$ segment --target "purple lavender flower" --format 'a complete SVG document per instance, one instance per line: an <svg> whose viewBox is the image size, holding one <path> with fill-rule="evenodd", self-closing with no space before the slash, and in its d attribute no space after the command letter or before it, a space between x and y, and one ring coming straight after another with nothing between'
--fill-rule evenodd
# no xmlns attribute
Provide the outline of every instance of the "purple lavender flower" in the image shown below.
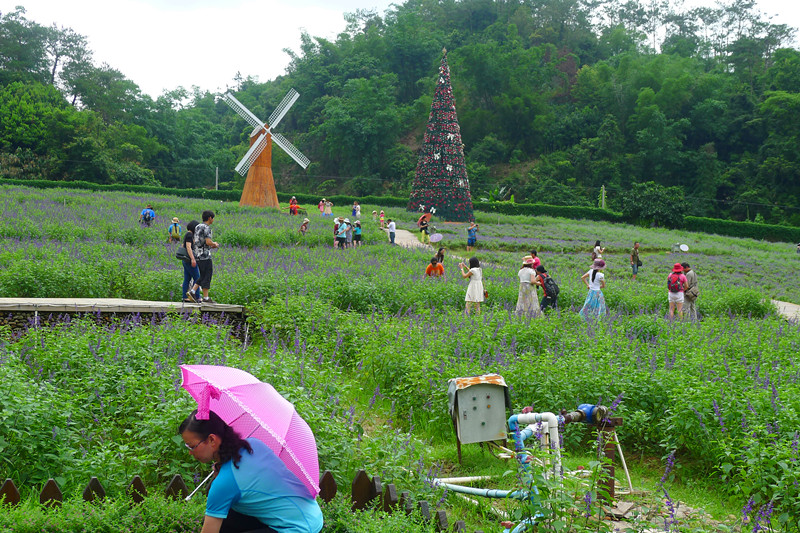
<svg viewBox="0 0 800 533"><path fill-rule="evenodd" d="M717 416L721 429L724 434L725 431L725 427L722 416L721 411L716 401L717 400L712 400L713 408L716 416Z"/></svg>

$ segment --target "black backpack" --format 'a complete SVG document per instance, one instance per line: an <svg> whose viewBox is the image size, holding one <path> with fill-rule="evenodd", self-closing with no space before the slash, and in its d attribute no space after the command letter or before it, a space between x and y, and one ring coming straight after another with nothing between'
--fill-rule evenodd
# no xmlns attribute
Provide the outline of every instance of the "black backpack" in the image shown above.
<svg viewBox="0 0 800 533"><path fill-rule="evenodd" d="M559 288L557 284L551 276L541 276L544 290L546 297L552 298L556 298L559 293Z"/></svg>

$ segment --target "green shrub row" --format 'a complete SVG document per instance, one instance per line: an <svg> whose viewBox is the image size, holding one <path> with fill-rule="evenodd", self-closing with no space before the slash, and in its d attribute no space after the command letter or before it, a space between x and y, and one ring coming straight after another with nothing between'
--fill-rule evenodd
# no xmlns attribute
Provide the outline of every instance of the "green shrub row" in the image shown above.
<svg viewBox="0 0 800 533"><path fill-rule="evenodd" d="M734 221L700 217L686 216L683 221L686 229L705 233L747 238L777 242L800 242L800 228L778 225L763 224L754 222Z"/></svg>

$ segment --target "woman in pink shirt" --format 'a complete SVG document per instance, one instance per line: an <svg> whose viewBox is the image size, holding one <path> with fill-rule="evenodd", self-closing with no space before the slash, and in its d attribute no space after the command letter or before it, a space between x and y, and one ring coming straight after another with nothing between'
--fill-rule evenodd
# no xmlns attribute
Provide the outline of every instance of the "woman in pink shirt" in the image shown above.
<svg viewBox="0 0 800 533"><path fill-rule="evenodd" d="M667 281L669 309L669 317L671 320L674 316L674 312L676 307L679 315L682 319L682 309L684 301L684 292L688 284L688 280L683 273L683 266L679 263L675 263L672 272L669 276Z"/></svg>

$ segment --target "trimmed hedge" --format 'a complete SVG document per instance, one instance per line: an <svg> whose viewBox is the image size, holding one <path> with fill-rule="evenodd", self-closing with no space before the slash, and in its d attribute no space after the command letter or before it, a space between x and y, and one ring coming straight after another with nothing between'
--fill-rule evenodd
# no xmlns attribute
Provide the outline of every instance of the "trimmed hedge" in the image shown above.
<svg viewBox="0 0 800 533"><path fill-rule="evenodd" d="M690 216L685 216L684 221L684 226L687 230L728 236L748 238L773 242L789 242L796 243L800 242L800 228L787 226L765 224Z"/></svg>
<svg viewBox="0 0 800 533"><path fill-rule="evenodd" d="M53 188L76 189L99 191L120 191L147 194L169 195L190 198L203 198L227 201L238 201L241 196L241 191L222 191L202 189L177 189L162 187L124 184L101 184L83 181L26 180L20 179L0 179L0 185L12 185L44 189Z"/></svg>
<svg viewBox="0 0 800 533"><path fill-rule="evenodd" d="M510 215L516 215L547 216L574 219L584 219L620 223L624 221L620 213L604 209L581 206L559 206L540 204L519 204L507 202L478 202L473 205L475 210L493 213L500 213Z"/></svg>

